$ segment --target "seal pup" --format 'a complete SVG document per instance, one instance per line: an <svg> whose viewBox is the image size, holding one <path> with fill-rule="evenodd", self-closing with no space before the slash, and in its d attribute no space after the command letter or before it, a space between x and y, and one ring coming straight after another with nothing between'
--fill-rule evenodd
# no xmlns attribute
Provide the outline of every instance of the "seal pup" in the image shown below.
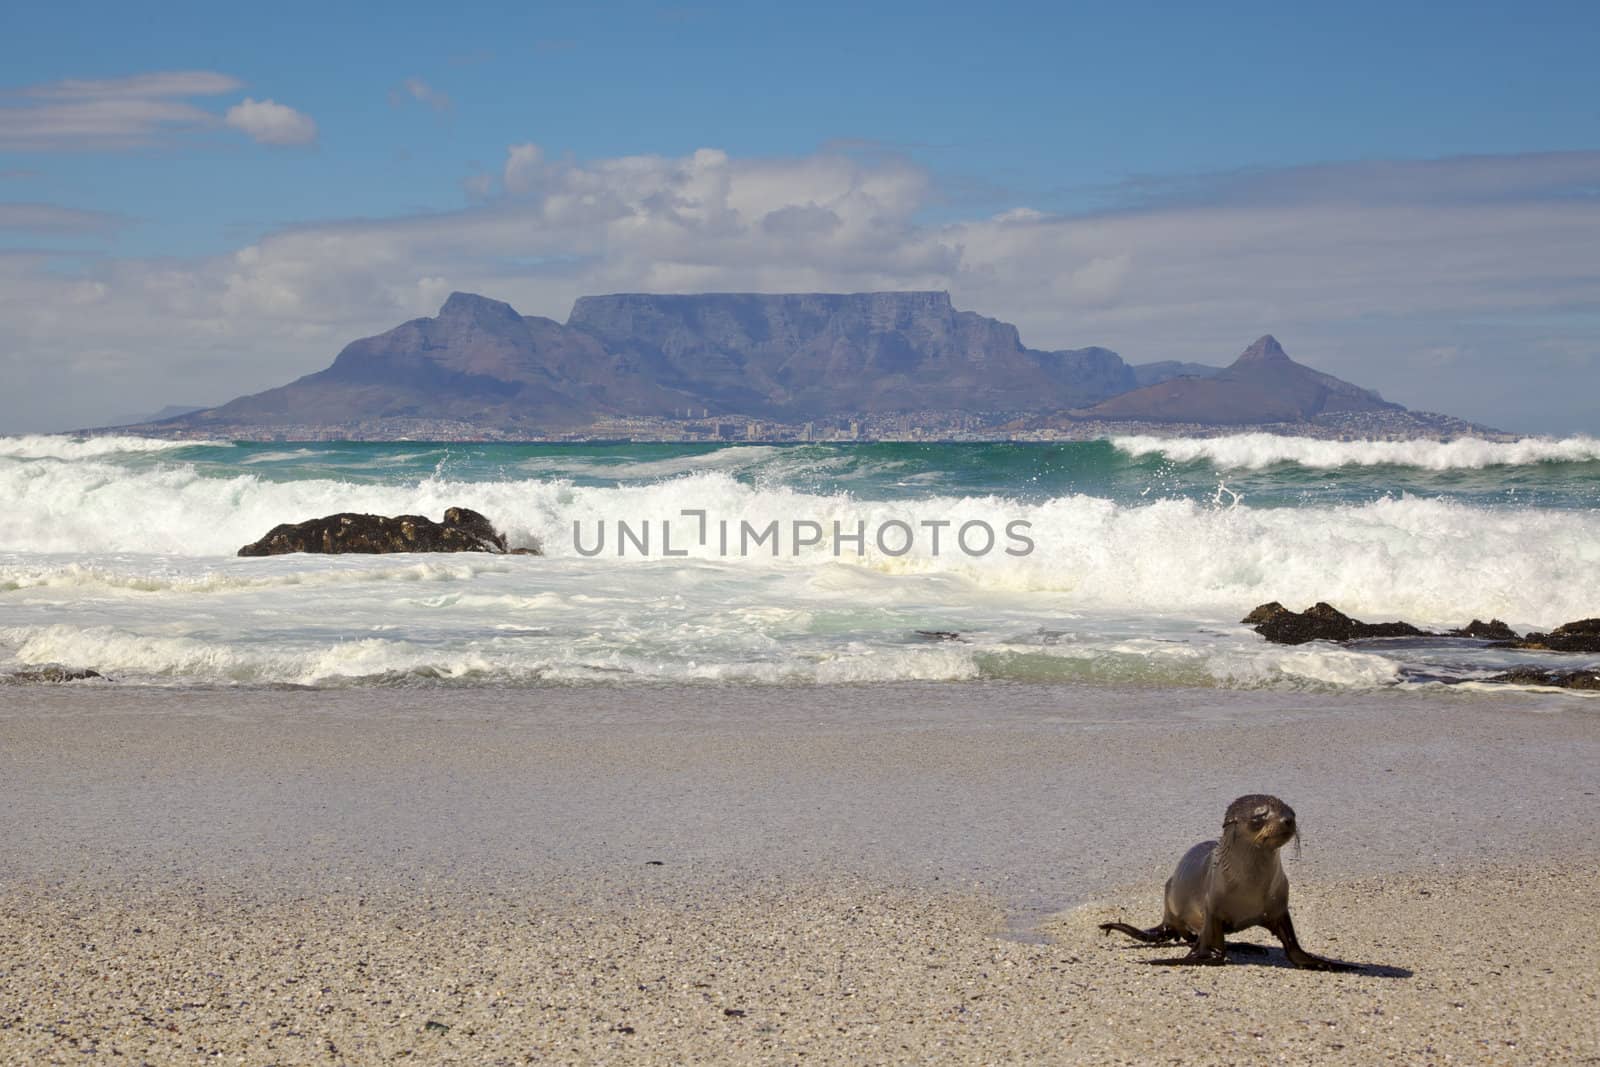
<svg viewBox="0 0 1600 1067"><path fill-rule="evenodd" d="M1162 924L1145 931L1118 921L1099 924L1103 932L1118 931L1146 943L1188 942L1192 946L1187 956L1147 961L1159 965L1219 965L1227 962L1225 935L1262 925L1281 941L1288 959L1297 968L1348 972L1358 967L1308 953L1300 946L1288 910L1288 882L1279 859L1279 850L1298 835L1294 811L1276 796L1253 794L1235 799L1226 810L1221 839L1203 842L1187 850L1165 887ZM1259 950L1256 946L1234 946L1235 950Z"/></svg>

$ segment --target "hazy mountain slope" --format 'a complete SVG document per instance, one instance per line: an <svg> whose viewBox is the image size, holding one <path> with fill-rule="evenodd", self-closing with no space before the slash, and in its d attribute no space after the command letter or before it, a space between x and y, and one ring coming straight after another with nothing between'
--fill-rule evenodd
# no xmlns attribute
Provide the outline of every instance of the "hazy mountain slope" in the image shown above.
<svg viewBox="0 0 1600 1067"><path fill-rule="evenodd" d="M402 417L461 420L489 426L565 429L614 415L674 416L687 411L797 419L828 415L929 410L966 412L1058 410L1093 403L1135 386L1134 372L1114 353L1100 347L1048 353L1023 347L1014 325L953 308L946 293L622 295L579 298L568 323L519 315L509 304L456 292L435 317L418 319L347 345L328 368L285 385L185 416L177 422L194 427L317 425Z"/></svg>
<svg viewBox="0 0 1600 1067"><path fill-rule="evenodd" d="M1402 411L1402 406L1384 401L1379 395L1293 361L1271 335L1258 339L1231 365L1210 378L1176 378L1117 395L1081 412L1085 417L1160 422L1164 421L1221 424L1255 424L1302 420L1326 413L1383 410Z"/></svg>

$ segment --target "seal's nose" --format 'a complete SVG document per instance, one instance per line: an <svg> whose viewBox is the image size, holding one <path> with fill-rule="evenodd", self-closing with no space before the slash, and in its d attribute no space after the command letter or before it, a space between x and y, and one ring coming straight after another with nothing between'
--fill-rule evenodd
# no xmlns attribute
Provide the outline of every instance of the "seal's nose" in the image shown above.
<svg viewBox="0 0 1600 1067"><path fill-rule="evenodd" d="M1294 812L1289 809L1285 809L1282 818L1282 824L1286 830L1294 830L1296 826L1296 817Z"/></svg>

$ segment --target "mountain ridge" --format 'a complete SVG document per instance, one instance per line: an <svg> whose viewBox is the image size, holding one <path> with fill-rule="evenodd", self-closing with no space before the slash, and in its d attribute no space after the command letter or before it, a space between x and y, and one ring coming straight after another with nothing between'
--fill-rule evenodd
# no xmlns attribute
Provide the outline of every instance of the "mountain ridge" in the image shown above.
<svg viewBox="0 0 1600 1067"><path fill-rule="evenodd" d="M519 314L510 304L474 294L455 291L434 315L346 344L329 367L286 384L169 420L162 425L233 427L318 424L389 418L459 419L501 429L570 429L604 417L668 417L687 410L718 416L803 419L897 411L1041 411L1098 401L1138 385L1134 370L1104 347L1047 351L1025 347L1014 325L954 307L946 292L827 294L617 294L579 297L567 322Z"/></svg>
<svg viewBox="0 0 1600 1067"><path fill-rule="evenodd" d="M671 421L710 420L713 435L725 435L719 418L795 426L821 420L887 419L904 431L914 417L929 423L932 432L969 431L975 424L1026 430L1103 422L1239 425L1303 421L1329 414L1406 413L1376 393L1294 362L1271 334L1262 336L1227 367L1169 361L1134 366L1104 347L1046 350L1027 347L1015 325L954 306L947 291L849 293L610 294L578 297L566 322L521 314L506 302L467 292L452 292L434 316L417 318L343 346L328 367L277 387L133 429L220 435L358 434L366 436L485 433L505 437L583 434L601 425L650 434Z"/></svg>

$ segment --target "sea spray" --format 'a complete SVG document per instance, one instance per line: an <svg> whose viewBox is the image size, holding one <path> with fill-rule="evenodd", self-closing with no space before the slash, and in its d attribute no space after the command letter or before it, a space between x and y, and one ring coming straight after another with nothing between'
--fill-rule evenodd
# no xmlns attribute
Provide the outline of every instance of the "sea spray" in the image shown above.
<svg viewBox="0 0 1600 1067"><path fill-rule="evenodd" d="M982 523L998 533L1019 522L1033 547L1026 554L933 552L926 537L887 552L869 536L862 552L833 553L831 540L742 555L737 562L750 568L812 566L837 560L896 574L944 573L993 591L1065 593L1082 606L1147 611L1239 612L1271 599L1299 606L1324 599L1362 617L1405 617L1424 623L1458 624L1475 615L1543 625L1592 614L1600 600L1600 511L1472 508L1446 499L1389 498L1366 504L1280 508L1166 498L1131 504L1080 494L1032 502L997 496L876 500L750 486L720 471L610 488L576 486L561 480L455 482L430 478L398 486L317 479L277 482L251 474L205 478L183 464L130 473L97 460L66 464L0 465L0 493L10 504L0 515L0 551L23 555L97 556L122 553L199 558L227 557L277 524L342 511L438 516L455 504L489 515L513 546L539 544L553 557L576 556L574 525L588 537L604 523L682 520L684 511L705 511L714 529L719 521L786 528L798 519L847 530ZM717 538L686 537L673 547L691 559L719 558ZM642 563L644 553L617 554L613 543L607 565Z"/></svg>

